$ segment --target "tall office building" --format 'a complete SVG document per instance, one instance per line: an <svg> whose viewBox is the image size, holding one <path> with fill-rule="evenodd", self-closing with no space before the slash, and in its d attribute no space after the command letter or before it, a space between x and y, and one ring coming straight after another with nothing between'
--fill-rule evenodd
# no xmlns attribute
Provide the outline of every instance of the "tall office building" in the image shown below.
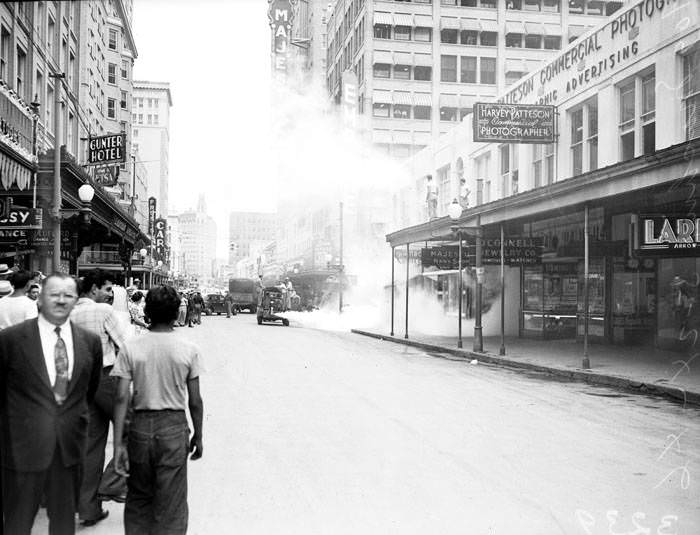
<svg viewBox="0 0 700 535"><path fill-rule="evenodd" d="M132 102L133 144L137 147L141 160L145 166L148 174L148 180L147 197L155 197L157 201L157 214L166 218L168 214L169 190L169 139L170 109L172 105L172 98L168 82L143 81L134 81L134 89Z"/></svg>
<svg viewBox="0 0 700 535"><path fill-rule="evenodd" d="M229 220L229 264L234 265L239 261L250 256L262 245L276 239L278 216L274 213L250 212L231 212Z"/></svg>
<svg viewBox="0 0 700 535"><path fill-rule="evenodd" d="M396 157L408 157L435 140L470 113L475 102L492 100L508 86L541 65L542 61L556 54L570 42L620 8L622 1L583 0L335 0L327 14L327 90L337 103L341 102L343 73L349 70L356 74L358 81L358 110L374 144Z"/></svg>
<svg viewBox="0 0 700 535"><path fill-rule="evenodd" d="M179 242L182 261L180 271L190 276L195 276L201 282L209 280L215 276L215 269L217 225L212 217L207 214L204 196L200 194L196 209L179 214L177 218L177 228L179 232Z"/></svg>
<svg viewBox="0 0 700 535"><path fill-rule="evenodd" d="M322 84L326 75L326 12L329 0L300 0L292 6L293 18L291 37L291 53L292 61L304 74L307 79L315 84Z"/></svg>

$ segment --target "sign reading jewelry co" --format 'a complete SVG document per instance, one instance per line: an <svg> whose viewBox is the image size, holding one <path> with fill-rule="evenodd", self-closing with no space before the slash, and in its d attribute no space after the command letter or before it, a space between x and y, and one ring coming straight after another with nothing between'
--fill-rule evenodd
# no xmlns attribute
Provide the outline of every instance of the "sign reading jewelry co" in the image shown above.
<svg viewBox="0 0 700 535"><path fill-rule="evenodd" d="M534 143L553 143L555 132L555 107L550 105L526 105L476 102L474 106L473 131L474 142Z"/></svg>
<svg viewBox="0 0 700 535"><path fill-rule="evenodd" d="M88 151L88 165L92 165L114 163L120 163L125 162L126 140L126 134L122 133L118 134L111 134L103 136L89 138Z"/></svg>
<svg viewBox="0 0 700 535"><path fill-rule="evenodd" d="M700 257L700 218L692 218L681 215L663 215L649 214L640 216L639 235L639 247L637 251L639 255L644 256L689 257Z"/></svg>
<svg viewBox="0 0 700 535"><path fill-rule="evenodd" d="M154 223L155 231L153 236L155 249L155 256L156 260L161 260L165 261L166 257L166 244L167 222L165 218L157 218Z"/></svg>

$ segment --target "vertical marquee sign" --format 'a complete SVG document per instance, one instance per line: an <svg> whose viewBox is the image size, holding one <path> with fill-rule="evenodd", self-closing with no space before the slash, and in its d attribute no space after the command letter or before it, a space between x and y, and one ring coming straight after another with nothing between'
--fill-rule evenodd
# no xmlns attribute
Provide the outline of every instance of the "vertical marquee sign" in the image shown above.
<svg viewBox="0 0 700 535"><path fill-rule="evenodd" d="M272 56L273 74L277 74L282 76L286 76L289 49L291 38L291 34L293 15L293 6L297 0L268 0L269 4L269 8L268 15L272 32Z"/></svg>
<svg viewBox="0 0 700 535"><path fill-rule="evenodd" d="M149 197L148 202L148 233L152 238L155 234L155 226L154 228L156 217L156 197Z"/></svg>
<svg viewBox="0 0 700 535"><path fill-rule="evenodd" d="M155 259L165 261L166 259L166 244L167 222L165 218L157 218L154 224L155 229L153 238L153 242L155 247Z"/></svg>

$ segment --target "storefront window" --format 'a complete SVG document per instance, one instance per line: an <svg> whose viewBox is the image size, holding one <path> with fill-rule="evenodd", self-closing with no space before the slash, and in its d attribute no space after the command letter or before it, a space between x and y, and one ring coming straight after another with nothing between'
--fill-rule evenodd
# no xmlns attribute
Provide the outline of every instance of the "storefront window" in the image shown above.
<svg viewBox="0 0 700 535"><path fill-rule="evenodd" d="M612 335L614 343L635 344L648 344L652 342L657 303L656 302L656 275L655 270L656 262L650 258L643 259L618 257L613 259L612 316Z"/></svg>
<svg viewBox="0 0 700 535"><path fill-rule="evenodd" d="M605 304L605 260L601 258L597 259L592 259L589 261L588 294L588 335L595 337L601 338L605 337L604 326ZM579 336L583 336L585 328L585 270L584 261L580 261L578 267L578 327L577 331Z"/></svg>
<svg viewBox="0 0 700 535"><path fill-rule="evenodd" d="M663 348L680 350L688 346L689 341L682 341L682 332L700 328L700 314L698 307L700 280L700 258L675 258L658 260L658 279L657 344Z"/></svg>

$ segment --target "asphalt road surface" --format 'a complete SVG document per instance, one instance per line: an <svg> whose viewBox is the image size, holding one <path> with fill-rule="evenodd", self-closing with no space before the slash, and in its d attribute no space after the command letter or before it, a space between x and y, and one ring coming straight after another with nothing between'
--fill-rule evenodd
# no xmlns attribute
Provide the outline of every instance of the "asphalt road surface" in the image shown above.
<svg viewBox="0 0 700 535"><path fill-rule="evenodd" d="M570 534L699 534L700 523L700 411L655 398L623 394L610 389L558 381L480 364L472 365L357 335L308 329L293 321L291 326L257 325L253 315L241 314L233 318L205 317L200 327L179 329L175 335L190 338L201 346L207 373L201 379L205 407L204 458L189 465L190 533L195 534ZM109 503L110 517L96 527L79 529L82 534L122 533L122 506ZM45 520L40 520L34 533L45 533Z"/></svg>

